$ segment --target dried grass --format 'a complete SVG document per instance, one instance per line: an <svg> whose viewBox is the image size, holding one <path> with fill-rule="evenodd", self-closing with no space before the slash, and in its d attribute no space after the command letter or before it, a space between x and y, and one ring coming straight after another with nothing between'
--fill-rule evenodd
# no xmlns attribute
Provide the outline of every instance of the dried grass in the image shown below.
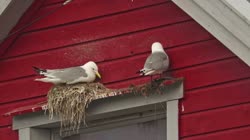
<svg viewBox="0 0 250 140"><path fill-rule="evenodd" d="M81 125L86 125L85 118L86 120L86 110L91 101L112 96L115 96L123 94L130 93L137 95L148 95L152 93L157 93L158 90L164 79L162 80L157 80L148 84L143 85L139 86L132 86L128 88L124 89L116 90L109 89L100 83L81 83L70 85L56 85L51 88L47 95L48 99L48 103L47 108L49 112L49 116L51 120L56 114L61 120L61 125L60 134L65 136L77 133ZM65 131L67 133L61 133Z"/></svg>
<svg viewBox="0 0 250 140"><path fill-rule="evenodd" d="M86 109L92 100L98 99L99 98L103 98L110 94L115 95L115 94L116 93L109 89L105 88L102 84L98 83L88 83L90 84L82 83L78 83L80 84L68 85L56 85L52 87L48 93L47 97L48 99L48 106L49 115L50 119L52 119L54 115L58 115L60 117L61 121L61 127L60 132L67 132L71 131L73 132L78 131L82 123L86 125L85 119L86 117L85 113Z"/></svg>

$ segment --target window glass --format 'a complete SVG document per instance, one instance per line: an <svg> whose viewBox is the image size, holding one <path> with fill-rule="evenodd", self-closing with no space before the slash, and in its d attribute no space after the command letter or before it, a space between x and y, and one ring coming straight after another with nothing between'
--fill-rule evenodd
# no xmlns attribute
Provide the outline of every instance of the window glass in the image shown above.
<svg viewBox="0 0 250 140"><path fill-rule="evenodd" d="M76 135L71 137L65 138L62 140L165 140L166 138L166 121L165 119L161 119L159 120L155 120L141 123L133 124L125 126L112 128L94 132L83 134Z"/></svg>

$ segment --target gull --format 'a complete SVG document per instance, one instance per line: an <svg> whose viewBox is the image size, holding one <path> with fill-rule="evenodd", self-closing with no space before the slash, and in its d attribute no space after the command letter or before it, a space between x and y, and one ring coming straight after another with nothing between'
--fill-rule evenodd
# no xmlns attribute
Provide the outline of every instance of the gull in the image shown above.
<svg viewBox="0 0 250 140"><path fill-rule="evenodd" d="M100 78L101 78L100 73L99 75L97 64L92 61L90 61L85 64L81 66L72 67L63 69L42 69L35 67L33 67L36 72L40 75L45 76L45 78L35 79L35 81L39 81L44 82L56 84L64 84L62 83L69 84L73 84L81 82L90 83L88 82L93 82L96 78L96 76Z"/></svg>
<svg viewBox="0 0 250 140"><path fill-rule="evenodd" d="M151 77L151 82L152 80L152 76L157 74L161 74L168 69L169 65L169 60L168 56L165 52L163 48L161 43L157 42L153 43L151 48L152 52L147 58L144 65L144 68L139 71L141 75L146 75L144 76L150 75Z"/></svg>

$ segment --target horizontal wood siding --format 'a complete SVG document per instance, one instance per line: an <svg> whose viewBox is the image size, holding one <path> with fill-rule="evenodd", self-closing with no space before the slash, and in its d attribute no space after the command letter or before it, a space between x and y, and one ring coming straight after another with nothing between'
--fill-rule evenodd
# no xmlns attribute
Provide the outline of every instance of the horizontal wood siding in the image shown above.
<svg viewBox="0 0 250 140"><path fill-rule="evenodd" d="M18 133L17 132L12 130L11 126L6 126L8 127L4 127L0 128L0 139L2 140L6 139L11 140L18 140Z"/></svg>
<svg viewBox="0 0 250 140"><path fill-rule="evenodd" d="M205 134L197 136L188 137L181 139L184 140L248 140L250 136L249 130L250 132L250 127L248 126L246 126L246 127L230 129L226 131L220 131L207 134Z"/></svg>
<svg viewBox="0 0 250 140"><path fill-rule="evenodd" d="M249 117L250 119L250 68L245 64L178 7L170 1L162 0L147 0L141 1L121 0L119 1L113 0L109 4L103 1L93 0L81 1L83 0L75 0L67 5L60 8L63 0L48 0L44 1L36 1L20 20L18 25L11 31L14 32L39 17L45 15L52 10L59 8L55 13L47 16L13 36L4 41L0 47L0 114L10 111L18 107L32 104L46 100L46 93L52 85L33 81L37 77L33 71L31 66L36 66L44 68L61 68L80 65L90 60L96 61L103 77L101 82L111 88L121 88L126 87L132 84L141 84L149 81L150 77L142 77L136 74L136 73L143 65L146 58L150 52L151 44L156 41L162 42L164 48L169 55L171 60L171 66L170 71L174 77L185 77L185 98L180 101L180 137L184 140L207 140L211 139L220 140L246 140L249 138L250 124ZM17 132L11 130L12 117L6 117L0 116L0 139L17 140Z"/></svg>
<svg viewBox="0 0 250 140"><path fill-rule="evenodd" d="M49 49L55 49L59 47L63 47L71 45L76 44L104 39L135 32L141 31L150 28L154 28L165 25L172 24L178 22L182 22L190 19L190 17L185 14L173 4L168 2L160 5L152 6L125 13L104 17L83 22L79 22L63 26L56 27L49 29L40 30L36 32L32 32L26 33L22 35L13 43L8 51L3 57L11 57L19 55L41 51L45 51ZM35 41L36 47L33 47ZM172 14L164 14L168 12ZM133 21L130 17L134 17Z"/></svg>

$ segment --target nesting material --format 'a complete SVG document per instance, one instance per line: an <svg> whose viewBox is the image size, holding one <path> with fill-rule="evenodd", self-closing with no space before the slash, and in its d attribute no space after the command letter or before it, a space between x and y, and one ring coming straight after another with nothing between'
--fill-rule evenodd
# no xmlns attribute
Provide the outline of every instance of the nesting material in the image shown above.
<svg viewBox="0 0 250 140"><path fill-rule="evenodd" d="M48 99L48 103L47 107L49 114L50 119L52 119L54 115L58 116L61 120L61 126L60 133L65 135L65 133L61 132L66 132L72 133L66 135L70 135L77 132L82 124L86 125L85 119L86 117L86 110L91 101L112 96L115 96L129 93L137 95L142 95L146 96L153 93L161 93L161 88L164 83L165 79L159 79L145 85L133 86L128 87L130 88L115 90L106 88L105 86L100 83L81 83L70 85L56 85L51 88L47 95Z"/></svg>
<svg viewBox="0 0 250 140"><path fill-rule="evenodd" d="M61 121L61 130L60 132L78 131L82 123L86 124L85 120L86 116L85 113L86 109L92 100L103 98L110 96L115 96L122 93L109 89L108 89L101 84L99 83L77 83L79 84L69 85L56 85L52 87L48 93L47 97L48 97L48 106L49 115L50 119L52 119L54 115L58 115L60 117Z"/></svg>

